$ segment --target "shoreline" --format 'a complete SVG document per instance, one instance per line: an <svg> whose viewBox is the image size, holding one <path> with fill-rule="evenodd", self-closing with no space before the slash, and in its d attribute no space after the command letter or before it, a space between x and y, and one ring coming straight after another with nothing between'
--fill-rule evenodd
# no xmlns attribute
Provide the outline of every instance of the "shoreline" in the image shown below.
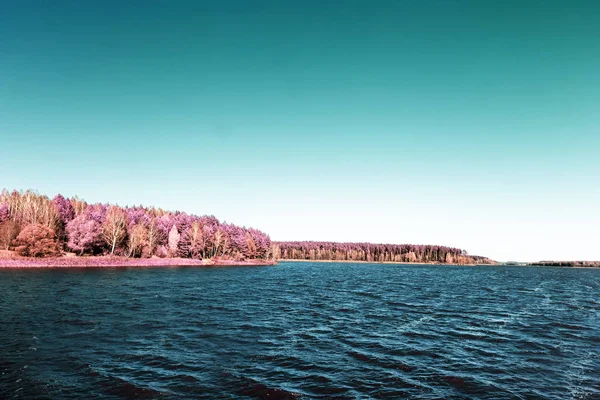
<svg viewBox="0 0 600 400"><path fill-rule="evenodd" d="M572 268L587 269L600 268L600 265L591 265L587 266L577 265L542 265L534 263L523 265L516 265L499 263L491 264L451 264L435 262L393 262L387 261L383 262L373 261L343 260L313 260L291 259L277 259L278 262L295 262L328 263L340 263L385 264L408 265L427 265L450 266L480 266L484 267L495 266L518 267L541 267L564 268Z"/></svg>
<svg viewBox="0 0 600 400"><path fill-rule="evenodd" d="M303 262L326 263L351 263L374 264L389 264L404 265L402 264L411 265L436 265L469 266L477 266L500 265L498 264L450 264L435 262L406 262L384 261L372 261L350 260L314 260L292 259L277 259L278 262Z"/></svg>
<svg viewBox="0 0 600 400"><path fill-rule="evenodd" d="M200 260L181 258L149 258L145 259L137 258L98 256L87 256L85 257L63 257L41 258L29 258L25 257L13 258L0 258L0 269L52 268L120 268L137 267L142 268L146 267L150 268L157 267L215 267L238 266L272 266L277 264L277 261L273 260L254 259L242 261L224 260L212 259Z"/></svg>
<svg viewBox="0 0 600 400"><path fill-rule="evenodd" d="M274 266L280 262L301 263L325 263L370 264L421 265L454 266L511 266L567 268L591 269L600 267L595 265L586 266L580 265L547 265L531 264L527 265L493 264L450 264L435 262L411 262L340 260L315 260L293 259L279 259L275 260L253 259L242 261L211 259L200 260L185 258L131 258L119 256L68 256L44 258L22 257L3 257L0 253L0 269L25 269L30 268L34 269L57 268L128 268L132 267L141 268L170 267L212 267L245 266Z"/></svg>

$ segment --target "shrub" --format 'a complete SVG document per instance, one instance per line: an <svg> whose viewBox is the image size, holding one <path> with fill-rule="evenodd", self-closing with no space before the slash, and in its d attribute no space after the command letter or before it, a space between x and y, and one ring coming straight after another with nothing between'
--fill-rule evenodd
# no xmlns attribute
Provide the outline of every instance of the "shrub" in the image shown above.
<svg viewBox="0 0 600 400"><path fill-rule="evenodd" d="M161 258L166 258L168 255L169 250L168 249L166 246L161 245L156 248L156 256L160 257Z"/></svg>
<svg viewBox="0 0 600 400"><path fill-rule="evenodd" d="M8 250L13 240L18 236L20 229L19 225L14 221L10 220L6 220L0 223L0 249Z"/></svg>
<svg viewBox="0 0 600 400"><path fill-rule="evenodd" d="M29 224L22 230L14 241L15 251L22 256L37 257L55 256L60 254L60 249L54 230L39 224Z"/></svg>

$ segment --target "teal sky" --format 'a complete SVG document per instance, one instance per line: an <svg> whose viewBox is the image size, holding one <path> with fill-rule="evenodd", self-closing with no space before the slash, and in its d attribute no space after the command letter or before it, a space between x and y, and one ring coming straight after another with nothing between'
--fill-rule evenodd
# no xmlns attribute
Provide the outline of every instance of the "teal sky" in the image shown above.
<svg viewBox="0 0 600 400"><path fill-rule="evenodd" d="M202 214L263 229L275 240L301 239L446 244L501 260L600 259L600 10L597 1L272 1L127 1L0 1L0 187L36 190L46 194L78 195L90 201L152 205Z"/></svg>

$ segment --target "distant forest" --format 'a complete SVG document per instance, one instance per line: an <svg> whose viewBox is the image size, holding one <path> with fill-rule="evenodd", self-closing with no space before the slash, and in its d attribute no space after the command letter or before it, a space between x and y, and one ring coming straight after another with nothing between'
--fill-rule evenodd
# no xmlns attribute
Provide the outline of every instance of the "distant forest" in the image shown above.
<svg viewBox="0 0 600 400"><path fill-rule="evenodd" d="M600 261L539 261L541 262L536 262L529 264L536 266L548 266L571 267L600 267Z"/></svg>
<svg viewBox="0 0 600 400"><path fill-rule="evenodd" d="M178 257L198 259L218 258L235 260L262 259L269 257L271 242L269 236L258 230L220 222L213 216L199 216L178 212L165 211L159 208L138 206L126 207L104 204L90 204L76 197L66 198L59 194L52 199L32 191L5 191L0 192L0 250L13 250L23 256L35 257L58 256L70 251L78 255L113 255L139 258L162 257Z"/></svg>
<svg viewBox="0 0 600 400"><path fill-rule="evenodd" d="M390 244L355 243L321 242L311 241L293 241L289 242L273 242L272 247L274 257L280 259L305 260L322 260L381 262L395 262L465 264L490 264L495 262L487 258L478 256L468 255L465 250L449 247L432 245Z"/></svg>

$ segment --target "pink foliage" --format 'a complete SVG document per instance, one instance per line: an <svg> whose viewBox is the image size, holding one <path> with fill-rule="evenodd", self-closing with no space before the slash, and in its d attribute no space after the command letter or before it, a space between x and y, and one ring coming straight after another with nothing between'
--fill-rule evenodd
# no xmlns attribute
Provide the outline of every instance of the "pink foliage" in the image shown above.
<svg viewBox="0 0 600 400"><path fill-rule="evenodd" d="M38 224L29 224L22 230L14 241L15 251L22 256L35 257L40 257L55 256L61 253L60 251L57 239L54 231L48 227Z"/></svg>
<svg viewBox="0 0 600 400"><path fill-rule="evenodd" d="M161 245L156 248L156 252L155 253L157 257L164 258L168 256L168 249L166 246L162 245Z"/></svg>
<svg viewBox="0 0 600 400"><path fill-rule="evenodd" d="M230 242L231 251L232 255L238 258L242 258L246 256L247 252L247 248L246 235L245 229L234 225L227 225L226 229L228 230Z"/></svg>
<svg viewBox="0 0 600 400"><path fill-rule="evenodd" d="M102 236L102 224L100 221L98 213L90 212L84 212L84 213L75 218L67 224L66 230L68 238L67 246L73 250L81 254L86 253L93 253L93 254L101 252L104 242Z"/></svg>
<svg viewBox="0 0 600 400"><path fill-rule="evenodd" d="M53 198L52 202L60 218L61 222L65 225L72 220L75 216L75 212L71 202L64 197L60 193Z"/></svg>
<svg viewBox="0 0 600 400"><path fill-rule="evenodd" d="M176 225L173 225L169 233L168 240L169 252L171 256L175 256L178 252L179 244L181 235L179 233Z"/></svg>
<svg viewBox="0 0 600 400"><path fill-rule="evenodd" d="M8 205L4 203L1 203L0 206L0 223L1 223L9 219L10 217L10 211Z"/></svg>
<svg viewBox="0 0 600 400"><path fill-rule="evenodd" d="M157 245L161 247L161 245L166 247L168 244L168 235L174 224L172 214L164 214L156 219L156 225L158 233L158 238Z"/></svg>
<svg viewBox="0 0 600 400"><path fill-rule="evenodd" d="M60 247L70 249L79 254L100 254L112 252L133 257L175 257L228 259L267 258L270 253L270 241L269 236L255 229L249 229L231 224L221 224L217 218L211 215L199 216L177 211L171 212L140 206L127 207L111 206L104 204L89 204L76 197L68 199L59 194L50 201L44 196L31 192L26 192L29 200L46 200L56 221L55 225L57 238ZM10 212L9 204L0 199L0 222L14 219ZM3 191L4 198L17 199L24 197L24 193ZM117 224L112 223L116 214L122 215ZM4 236L13 238L13 234Z"/></svg>
<svg viewBox="0 0 600 400"><path fill-rule="evenodd" d="M143 224L148 224L150 217L145 209L140 207L132 207L130 208L126 208L125 210L127 218L127 226L129 231L135 225L142 223Z"/></svg>

